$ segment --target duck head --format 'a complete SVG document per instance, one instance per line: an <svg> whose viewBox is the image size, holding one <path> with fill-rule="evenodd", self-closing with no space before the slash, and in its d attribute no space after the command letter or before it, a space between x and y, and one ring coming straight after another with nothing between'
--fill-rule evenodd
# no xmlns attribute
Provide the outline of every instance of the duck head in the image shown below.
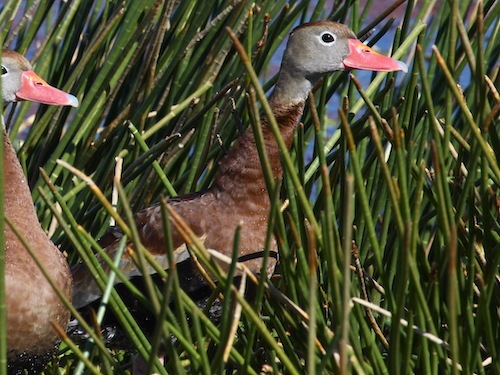
<svg viewBox="0 0 500 375"><path fill-rule="evenodd" d="M2 98L5 103L27 100L49 105L66 105L78 107L78 99L74 96L49 85L34 72L28 60L18 53L13 51L4 49L2 53Z"/></svg>
<svg viewBox="0 0 500 375"><path fill-rule="evenodd" d="M294 29L290 34L286 50L284 54L278 82L275 89L275 95L291 104L295 104L305 99L312 88L325 74L348 69L360 69L376 71L407 71L407 66L402 62L378 53L357 39L353 31L343 24L327 21L318 21L301 25Z"/></svg>

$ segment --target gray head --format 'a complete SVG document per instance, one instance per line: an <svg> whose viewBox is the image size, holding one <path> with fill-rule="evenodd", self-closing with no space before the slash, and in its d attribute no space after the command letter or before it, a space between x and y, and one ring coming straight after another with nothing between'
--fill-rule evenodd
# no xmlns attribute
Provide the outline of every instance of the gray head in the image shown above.
<svg viewBox="0 0 500 375"><path fill-rule="evenodd" d="M400 62L377 53L359 41L354 33L345 25L328 21L317 21L298 26L290 34L287 46L283 57L279 79L273 94L273 100L279 102L287 102L293 105L304 100L314 85L323 75L345 69L364 69L382 71L405 70L406 66Z"/></svg>
<svg viewBox="0 0 500 375"><path fill-rule="evenodd" d="M4 102L8 103L16 101L16 93L21 88L22 80L22 72L32 70L31 64L21 55L13 51L4 49L2 52L2 97Z"/></svg>

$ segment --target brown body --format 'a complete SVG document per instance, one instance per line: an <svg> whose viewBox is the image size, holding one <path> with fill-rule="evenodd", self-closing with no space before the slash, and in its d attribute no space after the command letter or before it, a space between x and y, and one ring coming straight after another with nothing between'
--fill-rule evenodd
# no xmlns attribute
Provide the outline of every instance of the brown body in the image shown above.
<svg viewBox="0 0 500 375"><path fill-rule="evenodd" d="M246 267L257 273L261 272L262 258L268 226L268 218L270 211L270 202L252 131L248 129L237 141L220 163L218 172L211 188L204 192L192 193L169 200L169 204L197 236L201 238L206 248L230 256L233 250L233 240L237 226L241 226L239 253L240 257L245 257L249 260L242 260ZM155 256L160 264L166 267L164 232L159 205L154 205L137 213L134 218L143 245ZM304 102L287 107L273 106L274 115L282 128L282 135L289 148L293 140L294 132L302 113ZM74 303L77 308L85 305L96 298L85 298L80 291L91 297L98 296L99 292L84 264L79 264L72 269L75 282L75 292ZM273 173L276 178L282 176L278 146L264 117L262 121L264 138ZM179 261L187 258L184 240L176 230L172 228L173 245L177 252ZM266 272L269 276L273 273L276 263L277 244L273 237L270 246L271 254ZM122 260L122 269L131 276L137 275L131 260L125 253ZM109 255L113 256L118 246L119 238L105 247Z"/></svg>
<svg viewBox="0 0 500 375"><path fill-rule="evenodd" d="M7 319L7 339L9 368L24 368L34 370L45 363L56 349L60 339L52 325L53 322L65 330L69 320L69 313L36 264L10 226L6 225L6 302L8 310ZM8 137L4 133L5 203L5 213L36 253L53 280L67 298L71 298L72 288L71 274L66 260L40 227L26 179Z"/></svg>
<svg viewBox="0 0 500 375"><path fill-rule="evenodd" d="M5 227L6 240L5 245L6 254L5 271L6 293L8 364L9 373L20 373L25 370L32 375L40 372L56 350L61 340L53 324L60 326L64 331L67 327L70 314L20 239L6 222ZM4 145L3 159L4 167L4 213L41 262L50 277L68 300L72 298L72 276L65 258L50 240L39 224L28 185L14 150L6 132L3 128ZM31 71L31 66L25 58L13 51L3 50L2 57L2 93L4 103L19 100L32 100L48 104L69 105L77 105L76 98L50 86Z"/></svg>
<svg viewBox="0 0 500 375"><path fill-rule="evenodd" d="M204 244L207 249L214 249L226 255L232 254L234 234L237 226L241 226L239 255L244 256L264 250L270 206L270 202L256 148L253 134L249 128L220 163L218 172L212 186L208 191L170 200L169 204L198 236L205 239ZM159 209L155 206L141 211L135 217L143 243L152 253L163 254L165 249ZM286 130L283 135L288 146L292 143L294 130L302 113L303 103L290 108L274 110L279 123L283 125ZM267 151L273 172L275 177L281 177L282 173L278 147L268 126L264 121L263 128ZM246 265L255 272L259 272L262 260L258 259L247 261ZM184 242L179 233L173 230L174 247L180 247ZM269 273L274 269L275 262L271 261ZM278 251L274 240L270 249Z"/></svg>

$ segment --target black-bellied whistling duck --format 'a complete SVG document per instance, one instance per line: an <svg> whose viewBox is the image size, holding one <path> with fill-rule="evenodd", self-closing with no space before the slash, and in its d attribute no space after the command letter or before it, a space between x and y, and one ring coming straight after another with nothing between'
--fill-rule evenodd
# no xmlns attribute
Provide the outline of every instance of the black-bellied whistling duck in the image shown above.
<svg viewBox="0 0 500 375"><path fill-rule="evenodd" d="M236 226L241 225L239 250L241 262L254 272L260 272L262 263L261 253L265 245L270 203L252 131L248 129L237 141L221 161L212 186L206 191L180 196L169 200L169 204L203 242L207 249L214 250L231 257ZM406 64L377 53L359 41L351 30L343 24L326 21L319 21L301 25L292 31L283 59L278 80L269 101L287 146L291 147L295 131L301 117L307 96L319 79L325 74L346 69L363 69L379 71L406 71ZM165 259L164 233L159 204L138 212L134 217L142 243L158 259ZM75 285L74 303L76 307L82 307L99 297L101 292L82 263L72 269ZM278 147L265 117L262 117L262 127L268 156L275 177L280 178L282 174ZM189 257L181 235L173 229L173 240L178 263ZM122 267L127 275L136 275L137 271L128 256L123 255ZM120 241L116 240L104 248L111 256ZM268 274L272 274L277 261L275 257L269 260ZM277 254L277 244L274 239L271 243L271 251Z"/></svg>
<svg viewBox="0 0 500 375"><path fill-rule="evenodd" d="M6 244L6 262L5 266L8 364L9 373L19 373L26 369L30 373L37 373L44 367L58 346L60 339L51 322L56 323L66 330L69 320L69 313L49 283L11 227L5 223ZM26 178L4 127L4 204L5 214L35 252L49 274L68 299L72 297L72 276L65 258L48 237L39 224ZM33 72L30 63L22 56L14 51L2 50L2 90L3 102L7 103L22 100L34 101L45 104L78 106L78 100L73 96L50 86Z"/></svg>

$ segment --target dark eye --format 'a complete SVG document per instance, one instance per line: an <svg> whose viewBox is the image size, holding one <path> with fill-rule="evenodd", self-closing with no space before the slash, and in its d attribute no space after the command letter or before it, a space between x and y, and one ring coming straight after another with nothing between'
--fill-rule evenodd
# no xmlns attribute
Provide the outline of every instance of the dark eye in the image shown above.
<svg viewBox="0 0 500 375"><path fill-rule="evenodd" d="M335 41L335 37L332 33L328 32L324 32L321 36L321 40L325 43L330 44L334 42Z"/></svg>
<svg viewBox="0 0 500 375"><path fill-rule="evenodd" d="M2 76L8 73L8 71L5 66L2 65Z"/></svg>

